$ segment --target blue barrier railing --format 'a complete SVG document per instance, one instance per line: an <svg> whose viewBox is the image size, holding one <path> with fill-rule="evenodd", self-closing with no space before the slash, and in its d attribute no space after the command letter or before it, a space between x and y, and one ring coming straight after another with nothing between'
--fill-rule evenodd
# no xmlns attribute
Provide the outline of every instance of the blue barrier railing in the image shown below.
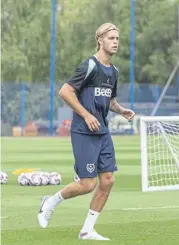
<svg viewBox="0 0 179 245"><path fill-rule="evenodd" d="M23 129L29 122L36 121L42 121L47 128L49 129L50 122L49 118L50 106L50 89L48 84L42 83L34 83L28 84L24 82L23 83L5 82L1 82L1 127L2 135L11 135L12 127L19 126ZM151 84L135 84L134 90L135 94L134 106L136 114L146 115L150 115L153 107L160 95L164 86L155 85ZM179 97L177 97L179 94L179 85L175 85L177 86L172 86L168 89L167 94L168 98L160 105L157 115L173 115L171 114L179 115ZM123 105L130 108L129 84L119 84L118 87L117 100ZM53 118L54 122L53 129L57 127L55 126L58 121L59 109L63 107L64 103L58 96L58 90L63 85L57 82L55 87L54 106L54 114ZM48 136L49 134L49 130L44 130ZM64 113L64 110L62 114L70 115L68 113Z"/></svg>

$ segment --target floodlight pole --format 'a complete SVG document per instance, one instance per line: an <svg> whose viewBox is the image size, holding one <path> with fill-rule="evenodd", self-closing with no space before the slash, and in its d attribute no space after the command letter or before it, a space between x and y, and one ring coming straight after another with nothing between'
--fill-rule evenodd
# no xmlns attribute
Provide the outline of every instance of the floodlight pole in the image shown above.
<svg viewBox="0 0 179 245"><path fill-rule="evenodd" d="M179 5L178 3L177 14L177 38L179 44Z"/></svg>
<svg viewBox="0 0 179 245"><path fill-rule="evenodd" d="M178 3L177 10L177 41L179 45L179 5ZM179 66L177 72L177 73L176 77L177 76L176 80L177 84L178 87L179 85Z"/></svg>
<svg viewBox="0 0 179 245"><path fill-rule="evenodd" d="M134 109L134 102L135 84L135 10L136 0L131 0L131 14L130 37L130 92L129 90L130 107L133 111ZM133 134L133 128L131 124L131 134Z"/></svg>
<svg viewBox="0 0 179 245"><path fill-rule="evenodd" d="M50 68L50 128L49 130L50 136L53 136L53 125L54 107L54 101L55 83L55 58L56 40L56 0L52 0L52 15L51 32L51 51Z"/></svg>
<svg viewBox="0 0 179 245"><path fill-rule="evenodd" d="M20 118L21 124L21 136L24 136L25 118L25 98L26 86L24 82L21 82L21 111L20 116L21 120Z"/></svg>

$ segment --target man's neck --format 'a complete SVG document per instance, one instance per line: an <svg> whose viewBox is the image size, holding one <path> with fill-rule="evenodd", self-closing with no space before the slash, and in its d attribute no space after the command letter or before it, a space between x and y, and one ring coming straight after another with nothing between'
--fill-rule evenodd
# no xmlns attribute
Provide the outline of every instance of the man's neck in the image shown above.
<svg viewBox="0 0 179 245"><path fill-rule="evenodd" d="M110 66L111 65L111 61L110 63L112 56L109 55L105 53L101 50L99 50L95 55L95 56L99 62L106 66Z"/></svg>

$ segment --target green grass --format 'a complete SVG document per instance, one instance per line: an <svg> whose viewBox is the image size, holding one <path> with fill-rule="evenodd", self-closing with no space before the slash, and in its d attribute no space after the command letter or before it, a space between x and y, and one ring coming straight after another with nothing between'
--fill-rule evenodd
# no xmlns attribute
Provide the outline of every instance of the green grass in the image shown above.
<svg viewBox="0 0 179 245"><path fill-rule="evenodd" d="M3 138L2 141L2 170L8 172L9 176L8 184L2 186L2 208L1 212L2 230L2 245L76 245L81 244L88 245L97 245L103 243L99 241L78 241L77 236L86 216L92 194L87 195L68 200L59 205L55 211L52 219L47 229L44 230L39 227L37 217L41 196L55 193L62 187L58 186L31 187L31 186L24 187L17 184L17 176L12 175L12 171L18 168L36 168L49 171L58 171L62 174L63 180L62 184L65 185L73 180L73 165L74 161L71 148L70 139L64 138ZM95 229L101 234L110 238L112 241L104 241L105 244L120 245L171 245L178 244L179 228L179 195L177 191L167 192L141 193L140 156L140 143L138 137L122 137L113 137L114 141L119 172L115 174L116 181L109 199L104 210L100 216Z"/></svg>

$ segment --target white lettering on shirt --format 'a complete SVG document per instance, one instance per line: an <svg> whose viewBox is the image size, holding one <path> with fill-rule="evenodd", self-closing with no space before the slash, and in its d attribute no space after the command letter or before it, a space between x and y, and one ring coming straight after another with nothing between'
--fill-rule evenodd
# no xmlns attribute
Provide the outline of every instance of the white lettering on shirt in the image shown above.
<svg viewBox="0 0 179 245"><path fill-rule="evenodd" d="M111 97L112 91L110 88L103 88L95 87L95 96L102 96Z"/></svg>

